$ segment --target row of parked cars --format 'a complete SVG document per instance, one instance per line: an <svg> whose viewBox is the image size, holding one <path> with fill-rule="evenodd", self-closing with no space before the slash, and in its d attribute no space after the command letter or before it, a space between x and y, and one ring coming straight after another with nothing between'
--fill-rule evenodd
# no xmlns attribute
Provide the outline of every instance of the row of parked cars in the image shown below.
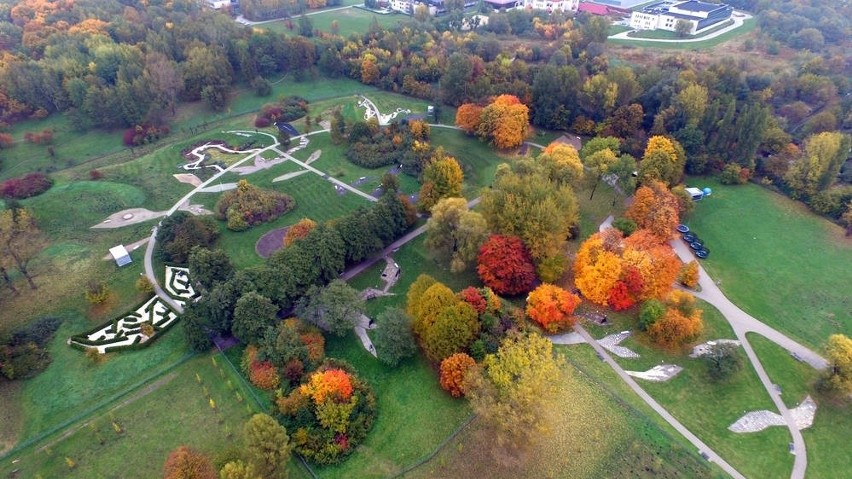
<svg viewBox="0 0 852 479"><path fill-rule="evenodd" d="M689 227L683 224L677 226L677 230L681 235L682 238L694 252L695 256L701 259L709 257L710 252L706 247L703 242L694 231L691 231Z"/></svg>

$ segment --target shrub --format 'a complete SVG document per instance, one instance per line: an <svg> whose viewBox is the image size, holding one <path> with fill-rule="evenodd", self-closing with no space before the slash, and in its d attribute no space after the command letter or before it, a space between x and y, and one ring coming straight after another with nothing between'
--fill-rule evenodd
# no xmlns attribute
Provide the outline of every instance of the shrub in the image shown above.
<svg viewBox="0 0 852 479"><path fill-rule="evenodd" d="M0 197L7 199L22 199L36 196L46 191L52 186L53 182L49 177L42 173L31 173L24 176L12 178L0 183Z"/></svg>
<svg viewBox="0 0 852 479"><path fill-rule="evenodd" d="M270 190L261 189L250 184L245 180L241 180L237 188L224 193L215 206L216 217L221 220L227 220L227 228L236 231L242 231L255 225L273 220L286 213L295 207L295 201L288 195Z"/></svg>
<svg viewBox="0 0 852 479"><path fill-rule="evenodd" d="M5 149L14 146L14 139L11 134L5 133L0 133L0 149Z"/></svg>
<svg viewBox="0 0 852 479"><path fill-rule="evenodd" d="M89 176L90 180L95 181L96 181L103 178L103 176L104 176L102 172L96 169L94 169L89 171Z"/></svg>
<svg viewBox="0 0 852 479"><path fill-rule="evenodd" d="M743 368L743 360L737 346L729 343L720 343L711 347L707 354L702 357L706 367L708 375L715 381L722 381L728 379Z"/></svg>
<svg viewBox="0 0 852 479"><path fill-rule="evenodd" d="M85 293L86 300L91 304L96 305L104 303L109 298L110 290L105 283L98 281L91 281L87 286Z"/></svg>
<svg viewBox="0 0 852 479"><path fill-rule="evenodd" d="M476 363L469 355L462 353L457 353L448 357L441 362L440 369L440 383L442 388L450 393L454 397L459 397L464 395L464 378L470 368L475 367Z"/></svg>
<svg viewBox="0 0 852 479"><path fill-rule="evenodd" d="M154 292L154 287L150 280L145 276L141 276L136 280L135 286L138 291L142 293L149 294Z"/></svg>
<svg viewBox="0 0 852 479"><path fill-rule="evenodd" d="M168 135L170 131L169 127L165 125L157 126L147 124L137 125L126 130L123 135L123 144L129 147L152 143Z"/></svg>
<svg viewBox="0 0 852 479"><path fill-rule="evenodd" d="M54 133L52 129L45 129L40 132L36 133L30 132L25 133L24 138L27 142L38 145L44 145L52 143Z"/></svg>
<svg viewBox="0 0 852 479"><path fill-rule="evenodd" d="M750 176L750 173L748 169L736 164L728 164L721 173L719 179L722 184L733 185L745 184L748 180Z"/></svg>
<svg viewBox="0 0 852 479"><path fill-rule="evenodd" d="M253 361L249 368L249 378L252 384L261 389L266 390L272 390L278 387L280 383L280 377L271 362L267 361Z"/></svg>
<svg viewBox="0 0 852 479"><path fill-rule="evenodd" d="M47 316L40 318L13 332L10 337L8 344L15 346L30 343L34 343L40 347L44 347L54 334L61 324L62 320L60 318Z"/></svg>

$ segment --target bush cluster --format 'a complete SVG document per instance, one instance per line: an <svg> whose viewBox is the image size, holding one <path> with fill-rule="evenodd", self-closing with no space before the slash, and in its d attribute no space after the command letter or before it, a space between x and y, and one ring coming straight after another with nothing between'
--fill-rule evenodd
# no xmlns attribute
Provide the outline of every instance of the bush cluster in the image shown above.
<svg viewBox="0 0 852 479"><path fill-rule="evenodd" d="M40 132L29 132L25 133L24 138L27 142L38 145L44 145L51 144L53 140L54 133L52 129L45 129Z"/></svg>
<svg viewBox="0 0 852 479"><path fill-rule="evenodd" d="M61 324L61 319L54 317L44 317L16 330L7 336L0 339L0 375L10 380L30 378L36 375L47 367L51 361L50 355L46 348L47 344Z"/></svg>
<svg viewBox="0 0 852 479"><path fill-rule="evenodd" d="M123 144L128 147L141 145L155 142L169 134L171 129L166 125L156 126L149 124L142 124L126 129L123 135Z"/></svg>
<svg viewBox="0 0 852 479"><path fill-rule="evenodd" d="M255 120L255 127L261 128L270 126L278 121L290 122L303 117L308 113L308 101L303 98L296 96L288 96L275 103L263 105Z"/></svg>
<svg viewBox="0 0 852 479"><path fill-rule="evenodd" d="M227 220L227 228L233 231L243 231L258 224L271 221L292 210L295 206L295 201L288 195L278 192L259 188L250 184L246 180L241 180L237 188L224 193L215 206L215 213L218 220Z"/></svg>
<svg viewBox="0 0 852 479"><path fill-rule="evenodd" d="M357 122L351 126L349 133L349 148L345 155L352 163L367 168L376 168L400 163L404 172L411 175L419 175L428 160L432 154L432 150L428 143L430 131L428 125L418 119L410 122L404 121L392 124L385 128L380 129L373 124L365 122Z"/></svg>
<svg viewBox="0 0 852 479"><path fill-rule="evenodd" d="M0 197L7 199L22 199L36 196L48 190L53 185L53 180L42 173L31 173L24 176L8 179L0 184Z"/></svg>

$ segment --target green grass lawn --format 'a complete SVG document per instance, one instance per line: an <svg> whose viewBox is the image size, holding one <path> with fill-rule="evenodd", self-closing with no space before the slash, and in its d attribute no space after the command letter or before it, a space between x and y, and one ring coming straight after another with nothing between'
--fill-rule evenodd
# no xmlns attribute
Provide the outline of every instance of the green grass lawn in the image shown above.
<svg viewBox="0 0 852 479"><path fill-rule="evenodd" d="M852 282L852 241L844 237L841 228L810 212L800 203L755 185L725 186L709 179L700 179L695 183L713 188L713 195L699 203L687 224L702 237L713 255L702 263L714 280L721 281L721 288L732 301L751 315L814 349L819 349L832 333L849 333L852 328L852 317L849 313L849 286Z"/></svg>
<svg viewBox="0 0 852 479"><path fill-rule="evenodd" d="M322 13L308 16L315 30L331 33L331 23L336 20L338 24L338 34L344 37L354 34L363 34L367 33L374 17L382 29L388 29L399 24L410 21L411 17L400 14L379 15L363 10L355 8ZM294 17L291 22L293 29L289 29L287 21L278 21L262 24L257 27L289 35L299 35L298 17Z"/></svg>
<svg viewBox="0 0 852 479"><path fill-rule="evenodd" d="M306 217L319 222L337 218L360 207L369 207L371 203L360 196L350 193L338 196L331 183L313 173L306 174L267 186L259 185L292 195L296 202L296 208L274 221L256 226L246 231L236 232L227 229L224 222L220 222L221 235L217 243L229 256L236 267L242 268L260 264L264 260L255 253L255 244L262 235L270 230L291 225ZM193 197L193 202L202 204L212 209L221 194L205 193ZM250 182L253 175L248 175Z"/></svg>
<svg viewBox="0 0 852 479"><path fill-rule="evenodd" d="M189 445L213 458L226 449L241 446L243 424L255 410L240 380L229 368L219 355L215 366L210 355L200 355L133 392L126 397L69 428L63 434L52 437L3 460L0 469L4 477L13 469L19 468L25 477L58 477L149 478L158 474L169 452L180 445ZM288 466L290 477L301 478L303 473L293 460ZM68 470L65 461L66 456L71 458L78 464L74 470ZM123 431L116 434L112 421L119 423ZM215 404L215 410L210 407L211 398ZM11 464L11 459L19 459L19 463Z"/></svg>
<svg viewBox="0 0 852 479"><path fill-rule="evenodd" d="M839 479L845 477L852 468L852 457L847 452L846 445L849 439L849 432L852 428L852 416L849 412L849 404L814 393L814 385L819 373L805 363L797 361L786 351L768 340L756 334L749 334L748 339L773 383L778 384L782 390L782 398L788 407L795 407L809 394L813 396L818 406L814 422L811 427L802 431L808 452L808 477L820 479L826 478Z"/></svg>
<svg viewBox="0 0 852 479"><path fill-rule="evenodd" d="M481 141L474 137L469 137L460 131L456 130L432 127L431 132L431 143L435 146L443 146L445 151L457 159L462 167L465 178L465 186L463 192L469 199L480 195L480 189L493 183L497 165L509 160L508 156L502 155L486 143Z"/></svg>
<svg viewBox="0 0 852 479"><path fill-rule="evenodd" d="M674 378L665 382L652 382L639 379L640 385L689 429L748 477L781 477L787 475L792 467L792 458L787 451L789 432L783 428L772 428L754 434L735 434L726 429L747 411L763 409L774 410L774 406L756 374L742 355L747 367L728 382L714 383L708 379L702 361L687 357L692 348L675 351L665 351L653 346L644 334L637 333L620 344L642 356L636 359L615 358L624 369L636 371L645 371L659 364L677 364L685 369ZM715 308L705 302L699 302L699 308L704 310L705 331L695 344L714 339L734 339L734 335L728 323ZM627 329L632 329L633 321L628 315L609 315L614 325L604 328L589 325L590 332L597 338Z"/></svg>
<svg viewBox="0 0 852 479"><path fill-rule="evenodd" d="M714 32L727 27L733 24L733 20L729 20L709 30L703 32L697 35L693 35L681 36L676 32L664 30L645 30L637 31L629 35L632 38L659 39L673 39L677 40L684 39L692 39L701 38Z"/></svg>

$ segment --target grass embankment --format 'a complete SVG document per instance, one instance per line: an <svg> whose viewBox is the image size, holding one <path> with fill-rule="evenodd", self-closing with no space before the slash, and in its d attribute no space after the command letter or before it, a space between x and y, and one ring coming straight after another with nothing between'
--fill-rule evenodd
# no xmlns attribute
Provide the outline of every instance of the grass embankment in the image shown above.
<svg viewBox="0 0 852 479"><path fill-rule="evenodd" d="M785 350L759 335L749 333L748 339L759 358L772 382L780 386L783 400L788 407L795 407L810 394L818 404L814 422L811 427L802 431L808 453L808 464L807 477L819 479L840 479L846 477L852 468L852 457L848 452L849 431L852 430L852 416L849 403L826 397L813 391L819 373L805 363L797 361Z"/></svg>
<svg viewBox="0 0 852 479"><path fill-rule="evenodd" d="M803 204L755 185L726 186L710 179L700 179L699 184L712 187L713 195L699 203L687 224L699 234L713 254L702 264L732 301L754 317L814 349L819 349L832 333L848 333L852 328L852 317L849 313L849 286L852 282L852 270L849 266L852 255L852 241L845 237L841 228L808 211Z"/></svg>
<svg viewBox="0 0 852 479"><path fill-rule="evenodd" d="M14 469L20 469L25 477L60 477L149 478L158 474L168 453L179 445L188 445L213 457L230 447L241 446L243 424L256 409L239 381L219 355L215 366L210 355L201 355L134 391L120 401L79 422L59 436L54 436L13 456L20 461L11 465L12 456L0 463L0 472L4 477ZM291 477L302 477L303 472L292 462L288 467ZM66 456L76 463L74 470L69 470L65 461ZM105 364L91 369L109 369L117 357ZM113 421L120 425L122 432L115 432Z"/></svg>

